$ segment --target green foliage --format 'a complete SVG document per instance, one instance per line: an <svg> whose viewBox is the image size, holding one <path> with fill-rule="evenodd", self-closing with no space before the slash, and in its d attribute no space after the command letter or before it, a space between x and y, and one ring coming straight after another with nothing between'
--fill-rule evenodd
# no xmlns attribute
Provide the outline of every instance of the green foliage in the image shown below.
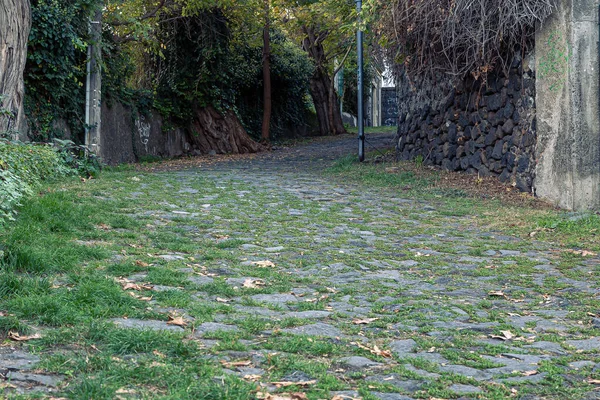
<svg viewBox="0 0 600 400"><path fill-rule="evenodd" d="M93 153L91 153L87 147L83 145L78 145L72 141L66 140L54 139L55 147L64 164L72 170L77 172L80 176L89 177L96 177L99 173L101 171L102 165L98 157Z"/></svg>
<svg viewBox="0 0 600 400"><path fill-rule="evenodd" d="M32 26L28 46L28 58L24 75L27 91L25 105L31 131L29 136L36 141L47 141L55 137L62 137L62 133L53 126L54 121L61 119L66 121L70 129L75 135L84 133L84 115L85 92L84 84L86 71L86 44L90 11L96 0L39 0L32 2Z"/></svg>
<svg viewBox="0 0 600 400"><path fill-rule="evenodd" d="M307 124L306 118L310 106L308 86L314 67L303 52L280 32L272 32L272 38L271 72L272 86L277 89L272 92L272 102L273 112L271 124L272 129L271 137L281 136L294 127L300 127ZM250 134L256 137L260 136L263 112L262 59L262 48L248 45L238 44L230 53L228 65L232 73L232 81L237 83L235 104L245 127Z"/></svg>
<svg viewBox="0 0 600 400"><path fill-rule="evenodd" d="M172 20L161 25L156 34L160 43L166 43L163 49L148 62L146 76L156 77L154 82L147 82L154 86L155 100L154 105L163 115L172 119L177 124L186 125L193 117L194 108L212 106L220 110L234 109L237 113L248 132L256 137L260 135L262 120L263 94L262 81L262 46L251 40L241 40L232 38L230 30L231 21L227 20L220 10L213 9L186 17ZM313 66L301 50L280 32L273 32L271 66L272 84L276 89L273 93L273 110L272 125L273 137L292 128L306 124L308 89L309 79L313 71Z"/></svg>
<svg viewBox="0 0 600 400"><path fill-rule="evenodd" d="M0 94L0 120L7 119L10 121L14 118L14 115L12 111L8 109L3 106L3 102L6 95ZM6 131L0 131L0 139L5 138L9 138L13 137L14 132L10 129Z"/></svg>
<svg viewBox="0 0 600 400"><path fill-rule="evenodd" d="M13 220L14 209L24 197L32 195L34 189L42 180L63 175L67 172L67 168L61 163L57 153L47 146L39 146L27 145L0 140L0 223L4 220Z"/></svg>
<svg viewBox="0 0 600 400"><path fill-rule="evenodd" d="M69 141L63 141L56 147L45 145L34 145L0 140L0 225L9 220L14 220L15 208L21 205L22 200L32 195L42 182L78 173L84 176L95 176L100 170L100 164L97 158L91 154L82 146L78 146Z"/></svg>
<svg viewBox="0 0 600 400"><path fill-rule="evenodd" d="M165 21L156 32L157 40L161 43L168 43L162 51L155 56L148 67L156 78L155 82L156 106L162 113L170 116L180 123L185 123L191 120L194 108L212 105L218 108L230 108L234 99L234 95L230 71L226 65L230 35L225 18L219 10L213 9L192 17L174 18L167 16Z"/></svg>

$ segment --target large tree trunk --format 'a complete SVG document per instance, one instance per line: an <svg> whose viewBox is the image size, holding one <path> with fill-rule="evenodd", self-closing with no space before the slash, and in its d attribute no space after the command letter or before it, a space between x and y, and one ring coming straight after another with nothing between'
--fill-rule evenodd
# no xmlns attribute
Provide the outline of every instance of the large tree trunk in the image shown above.
<svg viewBox="0 0 600 400"><path fill-rule="evenodd" d="M315 70L310 82L310 91L315 107L319 124L319 129L320 135L335 135L346 133L343 123L337 93L329 89L332 87L332 80L329 76L326 69L327 60L322 42L327 35L315 31L312 27L303 27L305 36L303 47L315 64Z"/></svg>
<svg viewBox="0 0 600 400"><path fill-rule="evenodd" d="M217 154L237 154L254 153L266 150L264 146L252 140L243 127L235 114L229 110L224 116L211 107L196 110L191 127L190 141L194 147L198 149L201 153L206 154L213 152Z"/></svg>
<svg viewBox="0 0 600 400"><path fill-rule="evenodd" d="M23 108L24 92L23 71L26 63L28 38L31 26L31 12L29 0L0 0L0 95L2 99L0 103L0 134L9 132L14 139L18 139L18 132L21 131L21 135L25 134L26 123Z"/></svg>
<svg viewBox="0 0 600 400"><path fill-rule="evenodd" d="M270 139L270 128L272 109L272 98L271 75L271 70L270 59L271 55L270 44L270 27L271 23L270 18L270 0L264 0L265 24L263 34L263 73L264 99L264 104L261 141L264 143L268 143Z"/></svg>

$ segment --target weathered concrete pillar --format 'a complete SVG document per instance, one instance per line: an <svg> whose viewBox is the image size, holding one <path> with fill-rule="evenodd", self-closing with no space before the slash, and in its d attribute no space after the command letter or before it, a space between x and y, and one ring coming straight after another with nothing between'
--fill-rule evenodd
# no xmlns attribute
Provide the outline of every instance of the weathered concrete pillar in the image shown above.
<svg viewBox="0 0 600 400"><path fill-rule="evenodd" d="M537 106L537 132L538 138L536 154L537 164L534 190L538 196L552 201L563 208L577 210L600 209L600 97L599 84L600 78L598 0L559 0L559 8L548 21L543 24L536 35Z"/></svg>
<svg viewBox="0 0 600 400"><path fill-rule="evenodd" d="M94 14L90 22L90 32L91 42L88 47L87 79L86 82L86 127L85 144L97 155L102 155L101 150L102 145L101 134L101 113L102 109L101 104L102 100L101 91L101 48L102 26L102 10L97 10Z"/></svg>

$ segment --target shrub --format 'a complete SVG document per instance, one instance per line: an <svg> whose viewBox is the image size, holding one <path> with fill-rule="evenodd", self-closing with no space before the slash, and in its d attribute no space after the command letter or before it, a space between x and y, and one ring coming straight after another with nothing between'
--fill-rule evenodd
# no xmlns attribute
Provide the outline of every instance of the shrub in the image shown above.
<svg viewBox="0 0 600 400"><path fill-rule="evenodd" d="M99 169L99 164L95 164L90 158L80 154L73 153L73 148L66 146L57 148L47 145L36 145L0 140L0 225L9 220L14 220L15 208L19 206L22 200L31 195L42 182L81 172L87 176L95 174ZM94 173L90 172L93 168Z"/></svg>
<svg viewBox="0 0 600 400"><path fill-rule="evenodd" d="M69 140L54 139L55 148L57 151L61 159L65 164L66 166L79 175L85 177L96 177L101 170L102 165L98 157L93 153L91 153L87 147L83 145L79 145Z"/></svg>

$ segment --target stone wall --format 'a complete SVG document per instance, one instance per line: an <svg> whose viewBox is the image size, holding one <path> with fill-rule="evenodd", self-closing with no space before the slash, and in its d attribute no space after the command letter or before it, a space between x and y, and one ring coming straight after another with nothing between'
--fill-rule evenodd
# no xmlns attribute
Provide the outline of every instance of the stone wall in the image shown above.
<svg viewBox="0 0 600 400"><path fill-rule="evenodd" d="M168 130L164 129L162 117L157 113L147 116L142 115L119 103L107 104L103 102L102 112L101 139L102 137L101 157L105 163L110 165L135 162L146 157L159 157L164 158L177 157L189 154L194 154L182 129L174 129Z"/></svg>
<svg viewBox="0 0 600 400"><path fill-rule="evenodd" d="M529 55L523 60L517 56L508 69L508 74L490 74L487 84L482 85L470 77L457 87L451 87L448 78L411 80L402 69L397 74L399 105L399 121L397 149L398 157L403 160L421 159L424 165L436 165L448 170L475 173L481 176L497 176L502 182L511 182L523 191L531 191L534 179L535 163L536 129L534 59Z"/></svg>

